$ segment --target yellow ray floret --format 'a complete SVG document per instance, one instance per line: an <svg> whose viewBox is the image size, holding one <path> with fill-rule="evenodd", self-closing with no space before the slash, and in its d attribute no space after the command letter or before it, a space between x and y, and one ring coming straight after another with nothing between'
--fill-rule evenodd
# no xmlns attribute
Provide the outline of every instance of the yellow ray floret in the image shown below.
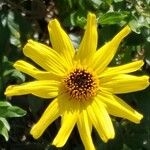
<svg viewBox="0 0 150 150"><path fill-rule="evenodd" d="M115 94L119 94L133 92L142 90L149 86L149 77L145 75L141 76L137 76L129 74L140 69L144 64L142 60L137 61L122 65L113 67L107 67L113 58L121 42L131 31L130 27L127 24L113 39L97 50L97 27L96 16L90 12L87 17L87 23L84 36L76 53L69 37L62 28L59 22L55 19L49 22L48 27L52 48L38 42L31 40L30 39L23 49L23 53L35 63L38 65L36 67L30 63L23 60L19 60L13 65L16 69L33 77L33 81L27 82L20 85L11 85L7 87L5 92L6 96L15 96L31 94L42 98L49 99L54 98L45 111L37 123L34 124L30 132L30 133L36 140L40 137L51 123L55 121L59 117L61 117L61 126L56 136L51 143L57 147L62 147L68 139L75 125L77 126L81 139L86 150L95 150L91 135L93 127L97 130L98 134L104 142L115 137L115 131L111 120L110 115L127 119L135 123L139 123L144 116L132 108Z"/></svg>

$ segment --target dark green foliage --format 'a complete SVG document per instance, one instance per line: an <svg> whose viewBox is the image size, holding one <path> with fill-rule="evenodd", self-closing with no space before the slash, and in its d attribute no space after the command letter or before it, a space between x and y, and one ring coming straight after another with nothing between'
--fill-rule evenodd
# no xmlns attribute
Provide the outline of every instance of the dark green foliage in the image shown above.
<svg viewBox="0 0 150 150"><path fill-rule="evenodd" d="M47 100L45 101L31 95L18 97L14 97L11 101L6 102L6 98L3 93L6 87L11 84L19 84L23 82L32 80L30 77L14 69L12 65L17 59L26 59L21 51L28 39L31 38L46 44L49 40L47 28L48 21L53 18L58 18L64 28L70 36L75 47L77 48L84 32L84 27L86 23L86 14L90 11L96 14L98 22L98 30L99 36L98 47L99 47L112 38L124 25L129 24L133 31L121 44L115 57L110 65L118 65L130 62L134 60L144 59L145 63L141 71L140 71L135 74L150 74L150 0L31 0L1 0L0 3L0 134L5 137L0 136L0 149L9 149L18 150L22 149L37 150L53 150L57 149L49 144L57 133L60 126L60 120L55 121L44 133L42 137L38 140L34 140L29 134L30 128L40 117L42 113L51 100ZM94 129L92 134L93 140L98 150L150 150L150 90L149 88L141 92L120 95L125 101L144 115L144 119L142 120L141 124L137 125L123 119L117 118L112 118L116 133L116 138L105 145L98 136ZM70 137L66 145L61 150L84 150L83 146L76 128L75 128Z"/></svg>
<svg viewBox="0 0 150 150"><path fill-rule="evenodd" d="M16 117L20 117L25 115L26 113L27 112L22 109L16 106L12 106L9 102L4 101L0 101L0 134L4 136L4 137L7 142L9 137L8 132L10 129L9 123L7 122L6 118Z"/></svg>

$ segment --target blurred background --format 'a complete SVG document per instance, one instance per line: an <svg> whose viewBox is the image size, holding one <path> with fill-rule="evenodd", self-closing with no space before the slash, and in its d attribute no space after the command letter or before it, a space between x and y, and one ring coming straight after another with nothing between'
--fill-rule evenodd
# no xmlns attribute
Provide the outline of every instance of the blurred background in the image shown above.
<svg viewBox="0 0 150 150"><path fill-rule="evenodd" d="M98 47L99 47L112 38L124 25L129 24L133 31L121 44L115 57L110 65L115 66L137 60L144 59L145 64L141 70L134 73L137 75L145 74L150 75L150 0L0 0L0 150L56 150L58 149L50 145L60 126L60 120L55 121L44 133L40 139L34 140L29 133L31 127L40 117L46 107L51 101L44 101L37 97L31 95L16 97L10 97L6 98L3 93L6 87L11 84L18 84L32 80L32 78L14 69L12 65L16 60L21 59L27 60L22 53L22 49L26 43L30 38L50 46L50 44L47 27L48 22L53 18L57 18L60 22L62 26L69 35L75 47L77 48L84 32L84 27L86 23L86 17L88 12L90 11L96 14L98 21L98 30L99 36ZM141 124L137 125L123 119L111 117L116 131L116 136L114 140L111 140L105 145L98 136L94 129L92 135L97 150L150 150L150 88L148 88L141 92L118 95L121 97L129 104L144 115L144 119L142 120ZM58 148L61 150L82 150L84 149L77 130L75 127L67 143L63 148Z"/></svg>

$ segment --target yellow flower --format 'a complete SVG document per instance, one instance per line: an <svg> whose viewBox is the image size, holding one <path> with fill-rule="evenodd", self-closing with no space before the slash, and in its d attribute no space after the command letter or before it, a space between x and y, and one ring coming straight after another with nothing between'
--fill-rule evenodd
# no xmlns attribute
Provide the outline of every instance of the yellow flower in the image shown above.
<svg viewBox="0 0 150 150"><path fill-rule="evenodd" d="M19 59L14 65L15 68L33 77L35 80L31 82L27 82L23 84L10 86L7 88L5 94L9 96L30 94L47 99L55 98L49 105L38 122L33 127L30 132L35 139L38 139L43 133L48 126L60 116L61 118L61 127L53 141L52 144L57 147L61 147L65 144L75 125L77 126L80 136L86 150L95 150L91 136L92 127L94 127L103 141L106 142L110 139L114 139L115 135L114 129L109 114L115 116L127 119L135 123L139 123L143 116L133 109L115 94L127 93L145 89L149 85L148 76L135 76L127 73L133 72L141 68L143 61L138 61L115 67L108 67L115 54L120 43L131 31L129 26L124 27L113 39L96 51L97 47L97 29L96 16L90 12L87 17L87 23L85 33L78 49L76 52L69 38L56 19L49 22L48 27L51 42L53 49L36 41L30 40L28 42L23 49L23 53L43 69L41 70L27 62Z"/></svg>

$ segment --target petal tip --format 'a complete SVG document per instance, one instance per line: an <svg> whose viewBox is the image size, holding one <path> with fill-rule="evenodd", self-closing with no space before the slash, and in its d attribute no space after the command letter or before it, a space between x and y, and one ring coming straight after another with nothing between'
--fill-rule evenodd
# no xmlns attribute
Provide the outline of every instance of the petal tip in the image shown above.
<svg viewBox="0 0 150 150"><path fill-rule="evenodd" d="M145 78L146 82L146 87L144 88L147 88L150 84L150 80L149 76L145 75L146 76L142 76Z"/></svg>
<svg viewBox="0 0 150 150"><path fill-rule="evenodd" d="M130 25L127 25L121 30L124 31L124 34L127 35L132 31L130 27L128 26Z"/></svg>
<svg viewBox="0 0 150 150"><path fill-rule="evenodd" d="M5 90L4 95L6 95L7 97L7 92Z"/></svg>
<svg viewBox="0 0 150 150"><path fill-rule="evenodd" d="M8 96L12 96L11 91L13 87L13 85L11 85L7 87L4 93L4 95Z"/></svg>
<svg viewBox="0 0 150 150"><path fill-rule="evenodd" d="M31 39L30 39L27 41L27 44L25 44L24 48L23 46L23 53L25 49L26 51L26 48L30 45L28 44L33 44L34 41Z"/></svg>
<svg viewBox="0 0 150 150"><path fill-rule="evenodd" d="M29 39L26 45L29 43L33 43L34 41L31 39Z"/></svg>
<svg viewBox="0 0 150 150"><path fill-rule="evenodd" d="M87 17L94 18L96 18L96 15L94 13L90 12L89 11Z"/></svg>
<svg viewBox="0 0 150 150"><path fill-rule="evenodd" d="M137 120L138 121L134 123L139 124L143 118L144 116L142 114L138 113L136 114Z"/></svg>
<svg viewBox="0 0 150 150"><path fill-rule="evenodd" d="M65 146L63 145L65 144L61 144L57 142L54 140L53 139L52 145L56 146L58 148Z"/></svg>
<svg viewBox="0 0 150 150"><path fill-rule="evenodd" d="M36 132L35 130L34 132L34 125L30 131L30 133L34 139L38 139L39 137L37 133Z"/></svg>
<svg viewBox="0 0 150 150"><path fill-rule="evenodd" d="M20 64L21 60L17 61L13 64L14 69L15 68Z"/></svg>
<svg viewBox="0 0 150 150"><path fill-rule="evenodd" d="M91 23L94 24L96 23L96 15L93 13L89 12L87 16L87 23L89 22L93 22Z"/></svg>
<svg viewBox="0 0 150 150"><path fill-rule="evenodd" d="M56 19L52 19L54 20L49 21L48 25L48 29L51 30L51 28L53 28L60 25L59 21Z"/></svg>
<svg viewBox="0 0 150 150"><path fill-rule="evenodd" d="M144 61L143 60L139 60L139 63L141 64L141 68L144 64Z"/></svg>

